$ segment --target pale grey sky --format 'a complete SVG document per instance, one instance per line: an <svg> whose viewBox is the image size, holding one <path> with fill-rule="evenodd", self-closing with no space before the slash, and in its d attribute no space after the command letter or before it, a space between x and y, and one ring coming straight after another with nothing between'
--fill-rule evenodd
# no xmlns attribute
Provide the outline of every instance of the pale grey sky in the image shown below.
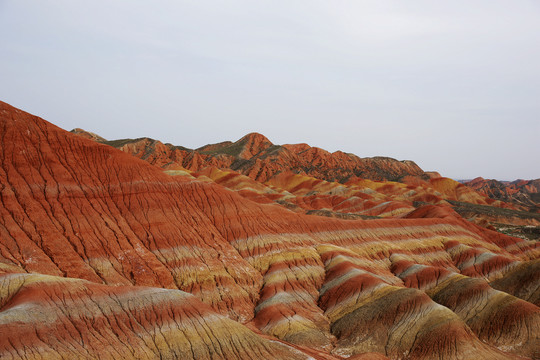
<svg viewBox="0 0 540 360"><path fill-rule="evenodd" d="M226 140L236 140L250 131L260 132L277 144L305 142L331 151L342 150L364 157L377 155L414 160L425 170L435 170L452 178L484 177L502 179L540 178L540 0L381 1L172 1L109 0L105 1L60 0L0 0L0 99L42 117L67 130L78 126L110 139L147 136L191 148Z"/></svg>

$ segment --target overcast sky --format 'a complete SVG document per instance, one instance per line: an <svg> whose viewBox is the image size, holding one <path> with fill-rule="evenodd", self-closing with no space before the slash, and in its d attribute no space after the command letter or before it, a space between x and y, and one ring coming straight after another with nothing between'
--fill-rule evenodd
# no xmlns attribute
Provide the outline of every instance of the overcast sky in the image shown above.
<svg viewBox="0 0 540 360"><path fill-rule="evenodd" d="M226 140L236 140L249 132L261 132L276 144L304 142L331 151L341 150L365 157L378 155L414 160L425 170L435 170L446 176L460 179L480 176L499 179L540 178L540 1L498 0L408 1L192 1L164 0L158 1L0 0L0 100L42 117L67 130L80 127L110 139L146 136L191 148Z"/></svg>

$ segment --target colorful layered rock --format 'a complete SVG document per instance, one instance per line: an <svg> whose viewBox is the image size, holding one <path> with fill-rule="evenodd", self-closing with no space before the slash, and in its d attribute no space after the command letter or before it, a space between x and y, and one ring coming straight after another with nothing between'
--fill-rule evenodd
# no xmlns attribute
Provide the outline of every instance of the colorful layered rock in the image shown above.
<svg viewBox="0 0 540 360"><path fill-rule="evenodd" d="M0 314L0 359L82 358L119 359L149 359L153 358L176 359L251 359L255 358L292 359L307 359L311 357L287 345L260 337L242 325L214 312L191 295L178 290L129 286L106 286L82 280L43 275L15 273L0 275L0 302L2 310Z"/></svg>
<svg viewBox="0 0 540 360"><path fill-rule="evenodd" d="M507 359L511 357L493 347L488 346L479 340L455 313L444 307L435 303L422 291L388 284L383 278L366 270L364 266L358 264L355 256L349 257L337 249L322 248L321 257L325 263L327 275L321 291L320 304L331 321L331 331L339 339L334 350L335 354L348 356L366 352L384 353L391 358L431 359L436 358L458 358L466 354L470 358Z"/></svg>
<svg viewBox="0 0 540 360"><path fill-rule="evenodd" d="M528 208L534 211L538 211L540 202L540 179L530 180L503 181L499 181L492 179L486 179L479 177L469 181L462 183L472 189L493 199L508 202Z"/></svg>
<svg viewBox="0 0 540 360"><path fill-rule="evenodd" d="M483 320L473 332L458 313L436 304L424 291L405 287L404 281L392 273L392 255L400 254L416 264L487 279L520 296L534 298L538 284L533 275L535 267L522 267L540 256L538 243L489 231L464 220L446 205L428 206L409 212L406 217L369 220L344 220L296 213L276 204L272 196L307 200L309 196L300 185L297 196L281 188L254 182L252 177L213 168L192 172L196 162L229 161L223 149L237 157L249 158L277 152L304 153L326 174L337 174L331 155L304 146L276 148L258 136L248 136L239 143L225 143L206 147L199 153L189 153L191 163L171 161L167 151L183 156L183 149L163 145L164 156L154 154L152 142L135 150L154 158L159 167L107 145L63 131L41 119L0 102L0 320L2 356L8 358L68 357L107 358L295 358L338 359L343 356L405 358L511 358L528 350L524 345L498 349L477 339L487 326ZM377 198L385 192L309 180L322 204L340 191ZM529 290L521 292L508 285L506 279L522 280ZM462 285L466 294L474 294L478 286ZM326 160L333 164L328 171L323 169ZM252 193L241 193L251 187Z"/></svg>
<svg viewBox="0 0 540 360"><path fill-rule="evenodd" d="M532 261L524 262L517 265L501 277L491 282L489 286L513 295L536 305L540 307L540 260L534 260Z"/></svg>
<svg viewBox="0 0 540 360"><path fill-rule="evenodd" d="M222 212L210 218L203 210L213 208L207 200L226 202L239 197L213 184L208 184L181 177L172 177L140 160L105 145L100 145L70 134L26 113L11 108L3 104L1 120L2 138L0 177L2 188L0 268L10 272L37 272L50 275L73 277L113 285L138 285L180 289L194 294L220 312L237 319L250 320L263 278L229 244L215 224L230 216L237 220L234 212Z"/></svg>
<svg viewBox="0 0 540 360"><path fill-rule="evenodd" d="M250 133L235 142L226 141L221 143L207 145L194 150L162 143L156 140L146 138L117 140L104 142L161 167L178 166L194 171L200 170L207 166L212 166L231 169L248 176L257 181L265 182L275 175L285 171L291 171L329 181L345 181L352 176L380 180L395 180L408 176L430 178L413 161L398 161L394 159L382 157L364 158L338 151L334 153L330 153L322 149L305 144L285 145L274 145L263 135L256 133Z"/></svg>
<svg viewBox="0 0 540 360"><path fill-rule="evenodd" d="M439 178L434 178L429 181L432 187L441 194L445 199L470 203L484 205L491 205L511 208L511 206L502 202L491 199L456 181L450 178L438 177Z"/></svg>
<svg viewBox="0 0 540 360"><path fill-rule="evenodd" d="M533 357L539 355L537 346L540 342L540 310L537 306L501 291L495 290L483 279L471 278L442 268L416 264L403 256L393 256L391 257L393 272L401 278L406 286L424 290L436 302L452 310L473 330L480 340L500 349L509 350L524 356Z"/></svg>
<svg viewBox="0 0 540 360"><path fill-rule="evenodd" d="M266 204L282 201L294 197L293 195L283 190L263 184L243 175L231 170L222 170L212 166L209 166L201 170L191 174L199 180L203 180L206 178L222 186L237 192L240 195L248 199L259 203Z"/></svg>
<svg viewBox="0 0 540 360"><path fill-rule="evenodd" d="M377 217L393 217L407 214L415 209L410 203L406 203L395 199L390 199L384 195L378 194L368 193L362 188L326 181L303 175L294 174L290 172L282 172L265 183L275 188L283 189L297 197L287 199L287 201L305 210L309 213L313 213L318 210L323 210L339 214L348 214Z"/></svg>
<svg viewBox="0 0 540 360"><path fill-rule="evenodd" d="M424 172L413 162L380 157L364 158L338 151L333 153L305 144L274 145L263 135L255 133L248 134L236 142L227 141L209 145L193 150L147 138L107 141L95 134L79 129L71 131L89 139L113 146L163 169L170 175L189 175L194 172L212 179L216 169L229 173L231 178L218 176L222 186L229 187L248 199L263 203L275 202L292 211L348 219L372 217L402 217L422 204L446 205L450 203L464 217L486 228L502 230L519 237L539 239L540 230L540 216L537 204L532 201L538 197L536 181L515 181L507 186L519 187L518 195L530 199L525 206L510 197L508 202L493 197L434 172ZM262 190L256 183L272 188L277 194L269 193L268 189ZM289 197L287 193L295 188L295 197ZM504 225L518 226L509 232ZM247 178L233 180L241 174ZM531 230L524 226L537 226Z"/></svg>

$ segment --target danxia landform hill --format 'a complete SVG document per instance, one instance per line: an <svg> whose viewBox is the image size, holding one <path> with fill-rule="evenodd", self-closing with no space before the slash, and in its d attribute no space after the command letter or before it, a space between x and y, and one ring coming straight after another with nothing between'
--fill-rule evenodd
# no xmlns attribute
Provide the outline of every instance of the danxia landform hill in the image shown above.
<svg viewBox="0 0 540 360"><path fill-rule="evenodd" d="M479 177L472 180L464 182L464 184L491 198L513 203L526 207L534 207L536 212L540 212L540 179L530 180L500 181L491 179L490 180Z"/></svg>
<svg viewBox="0 0 540 360"><path fill-rule="evenodd" d="M425 172L413 161L400 161L386 157L364 158L338 151L333 153L306 144L276 145L260 134L251 133L235 142L228 141L204 146L194 150L161 142L150 138L128 139L109 141L95 134L74 128L73 133L112 146L162 168L170 174L190 175L199 179L208 178L252 200L264 203L275 202L297 212L346 218L387 217L401 216L424 204L448 205L452 207L462 216L479 225L529 239L540 239L540 180L509 182L505 184L494 180L485 181L481 178L462 184L454 180L443 177L438 172ZM499 192L492 189L505 188Z"/></svg>
<svg viewBox="0 0 540 360"><path fill-rule="evenodd" d="M304 144L276 146L260 134L250 134L236 142L226 142L191 150L146 139L109 141L81 130L71 134L39 118L0 101L0 359L57 359L68 358L137 359L534 359L539 357L540 315L540 247L537 240L507 236L478 219L464 218L456 211L468 204L513 213L523 211L514 204L492 198L453 180L422 171L416 164L385 158L366 159L339 152L333 154Z"/></svg>

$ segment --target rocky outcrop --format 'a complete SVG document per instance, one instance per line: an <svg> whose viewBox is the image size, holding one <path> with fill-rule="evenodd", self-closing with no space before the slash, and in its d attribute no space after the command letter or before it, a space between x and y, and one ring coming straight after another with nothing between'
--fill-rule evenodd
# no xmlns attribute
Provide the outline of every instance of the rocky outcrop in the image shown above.
<svg viewBox="0 0 540 360"><path fill-rule="evenodd" d="M327 269L327 276L321 292L320 302L332 324L332 333L339 339L334 353L347 356L365 352L383 352L391 358L404 358L424 359L461 357L465 353L471 358L507 359L507 355L488 346L478 339L456 314L445 307L435 303L422 291L388 284L384 277L370 272L355 255L334 248L322 253Z"/></svg>

